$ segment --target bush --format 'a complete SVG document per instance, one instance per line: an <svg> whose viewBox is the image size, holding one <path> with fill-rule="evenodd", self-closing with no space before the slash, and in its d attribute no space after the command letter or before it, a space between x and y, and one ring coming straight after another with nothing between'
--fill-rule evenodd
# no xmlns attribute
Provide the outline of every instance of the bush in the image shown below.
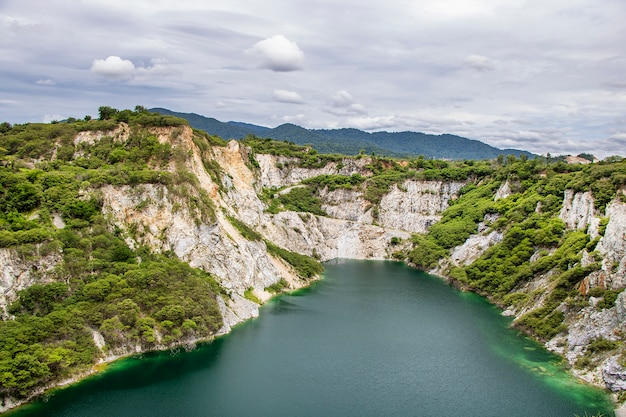
<svg viewBox="0 0 626 417"><path fill-rule="evenodd" d="M268 252L283 259L292 266L300 277L308 279L320 274L323 272L323 268L320 262L310 257L286 250L275 245L270 242L266 241Z"/></svg>
<svg viewBox="0 0 626 417"><path fill-rule="evenodd" d="M277 195L276 200L283 206L285 210L301 212L308 212L316 215L325 216L326 214L321 206L322 204L320 199L316 194L315 190L309 186L304 187L298 187L292 188L289 193Z"/></svg>

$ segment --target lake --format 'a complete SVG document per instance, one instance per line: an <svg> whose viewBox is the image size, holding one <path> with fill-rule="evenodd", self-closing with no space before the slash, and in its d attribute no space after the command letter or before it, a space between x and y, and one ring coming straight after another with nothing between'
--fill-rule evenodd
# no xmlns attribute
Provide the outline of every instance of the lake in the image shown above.
<svg viewBox="0 0 626 417"><path fill-rule="evenodd" d="M593 415L601 411L606 416L612 415L612 405L603 391L579 383L563 369L560 358L547 352L542 346L510 328L510 319L503 317L498 309L476 295L455 290L440 279L393 262L338 260L326 264L324 279L305 289L275 298L262 307L260 317L238 326L229 334L191 352L160 352L122 360L109 366L106 371L70 387L58 390L41 401L10 413L10 417L39 416L87 417L230 416L415 416L512 417Z"/></svg>

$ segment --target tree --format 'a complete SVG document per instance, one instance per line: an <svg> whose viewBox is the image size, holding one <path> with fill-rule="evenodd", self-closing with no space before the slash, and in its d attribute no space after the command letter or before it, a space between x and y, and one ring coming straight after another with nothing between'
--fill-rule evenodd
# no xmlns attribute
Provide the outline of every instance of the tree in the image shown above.
<svg viewBox="0 0 626 417"><path fill-rule="evenodd" d="M126 109L116 113L115 116L116 121L128 123L129 122L132 115L133 114L131 110Z"/></svg>
<svg viewBox="0 0 626 417"><path fill-rule="evenodd" d="M0 133L5 133L11 130L12 128L11 124L7 122L4 122L0 123Z"/></svg>
<svg viewBox="0 0 626 417"><path fill-rule="evenodd" d="M99 119L102 120L107 120L111 119L119 112L117 109L107 106L102 106L98 108L99 115Z"/></svg>

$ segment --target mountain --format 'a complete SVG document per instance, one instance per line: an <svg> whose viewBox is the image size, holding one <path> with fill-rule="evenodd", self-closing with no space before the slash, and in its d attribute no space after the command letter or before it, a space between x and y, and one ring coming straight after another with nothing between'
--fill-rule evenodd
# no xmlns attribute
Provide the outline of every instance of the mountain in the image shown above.
<svg viewBox="0 0 626 417"><path fill-rule="evenodd" d="M321 153L336 153L348 155L356 155L362 152L384 156L407 157L423 156L436 159L493 159L501 155L524 155L531 158L537 156L529 152L515 149L500 149L476 140L448 134L436 135L408 131L400 132L367 132L353 128L331 129L307 129L290 123L271 128L240 122L223 122L193 113L182 113L160 108L154 108L149 111L185 118L193 128L204 130L211 134L227 139L242 139L248 135L252 135L304 145L310 145Z"/></svg>

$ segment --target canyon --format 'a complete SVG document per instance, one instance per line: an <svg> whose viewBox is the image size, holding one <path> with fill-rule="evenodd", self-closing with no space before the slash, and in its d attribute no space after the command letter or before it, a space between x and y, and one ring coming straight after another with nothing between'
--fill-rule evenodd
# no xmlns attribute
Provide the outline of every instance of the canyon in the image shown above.
<svg viewBox="0 0 626 417"><path fill-rule="evenodd" d="M156 253L171 253L190 266L210 273L224 290L217 300L223 320L222 326L213 336L228 333L234 326L259 314L259 305L273 296L270 286L281 283L285 291L307 286L312 280L301 276L289 262L268 250L268 243L322 262L337 258L366 259L399 259L409 262L403 254L410 250L412 235L426 233L474 180L407 179L391 185L376 204L368 200L363 187L337 188L321 187L318 194L325 215L283 210L273 213L268 211L268 201L260 197L265 193L275 196L301 186L307 179L330 175L372 177L372 157L363 155L325 163L319 167L301 167L298 157L257 153L243 143L231 141L224 146L197 146L197 133L187 126L174 127L148 127L150 134L184 155L183 169L195 178L194 200L184 199L167 184L105 185L94 190L87 186L80 191L86 198L96 192L102 204L101 211L110 227L119 230L129 248L147 247ZM590 344L600 339L620 344L626 336L626 296L621 291L626 285L626 190L622 187L602 212L595 208L593 192L565 190L558 217L569 231L582 231L598 241L594 253L582 248L580 264L583 268L597 261L600 267L585 276L578 286L581 295L590 294L594 288L619 292L612 307L602 309L596 308L602 297L589 296L589 303L574 311L563 305L559 307L564 315L564 329L543 342L547 348L563 356L577 377L592 384L607 388L617 395L626 390L626 369L619 350L588 351ZM11 247L0 248L0 304L5 319L12 319L7 307L17 300L21 291L33 285L50 283L49 273L62 261L62 251L53 251L43 256L24 259ZM503 239L503 232L492 227L499 216L487 213L464 243L455 246L429 272L455 284L451 269L470 265ZM519 318L543 305L555 287L552 269L535 275L510 291L526 295L530 301L520 305L503 305L505 315ZM111 131L82 131L74 137L74 146L96 143L104 137L111 137L118 143L125 143L133 133L124 122ZM101 363L142 351L142 346L138 344L109 349L105 339L98 329L91 329ZM493 201L514 198L515 184L505 179L493 197ZM232 218L261 235L261 240L247 238ZM201 193L210 199L211 215L203 215L197 205L202 204ZM582 368L576 365L586 354L593 365ZM55 214L55 226L60 230L65 227L63 219ZM539 259L544 248L536 247L530 261ZM171 163L164 171L174 172L182 167ZM205 337L186 340L189 347ZM155 344L154 349L168 349L169 344ZM5 408L15 403L7 398Z"/></svg>

